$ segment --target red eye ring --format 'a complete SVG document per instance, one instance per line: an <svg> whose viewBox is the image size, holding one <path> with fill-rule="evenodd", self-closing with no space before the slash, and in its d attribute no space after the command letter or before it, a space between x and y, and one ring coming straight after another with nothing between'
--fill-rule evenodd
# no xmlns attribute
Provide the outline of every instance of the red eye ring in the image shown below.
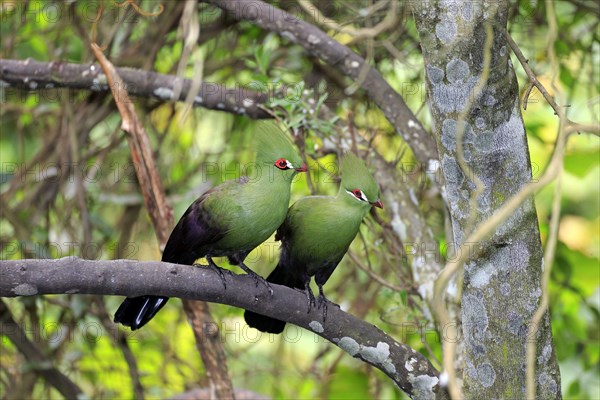
<svg viewBox="0 0 600 400"><path fill-rule="evenodd" d="M352 193L357 199L362 200L364 201L365 199L361 190L359 189L355 189L351 191L353 192Z"/></svg>
<svg viewBox="0 0 600 400"><path fill-rule="evenodd" d="M353 190L346 189L346 192L351 195L358 200L364 202L368 202L368 200L362 190L358 189L351 189Z"/></svg>
<svg viewBox="0 0 600 400"><path fill-rule="evenodd" d="M277 160L274 165L278 168L282 170L284 170L289 169L288 165L288 161L284 158L281 158Z"/></svg>

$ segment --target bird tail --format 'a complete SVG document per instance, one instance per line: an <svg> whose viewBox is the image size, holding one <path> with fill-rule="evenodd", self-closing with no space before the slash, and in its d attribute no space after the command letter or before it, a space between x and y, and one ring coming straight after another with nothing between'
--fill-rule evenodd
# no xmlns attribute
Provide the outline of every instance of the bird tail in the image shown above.
<svg viewBox="0 0 600 400"><path fill-rule="evenodd" d="M172 231L163 250L162 261L178 264L193 265L196 259L206 256L197 251L198 245L204 243L209 227L205 224L206 216L201 214L197 206L202 200L206 193L193 203L186 211ZM114 322L128 326L133 330L139 329L150 321L167 302L169 298L163 296L143 295L145 296L126 298L115 313ZM190 248L189 243L194 243L197 245Z"/></svg>
<svg viewBox="0 0 600 400"><path fill-rule="evenodd" d="M247 310L244 313L244 319L248 325L262 332L269 333L278 334L283 332L286 322ZM279 264L276 267L267 278L268 282L285 286L302 289L304 288L304 281L293 274Z"/></svg>
<svg viewBox="0 0 600 400"><path fill-rule="evenodd" d="M115 313L114 322L123 324L125 326L129 326L133 330L139 329L151 320L154 316L167 302L169 298L160 296L139 296L141 297L130 298L126 298Z"/></svg>

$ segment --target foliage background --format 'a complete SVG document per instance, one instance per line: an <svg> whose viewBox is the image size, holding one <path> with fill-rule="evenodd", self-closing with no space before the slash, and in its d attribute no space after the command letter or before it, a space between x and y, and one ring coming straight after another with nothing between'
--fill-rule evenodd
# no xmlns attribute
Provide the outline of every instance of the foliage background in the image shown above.
<svg viewBox="0 0 600 400"><path fill-rule="evenodd" d="M293 201L310 193L335 194L334 157L326 151L328 140L335 142L337 132L331 122L316 115L323 104L390 161L396 160L409 176L413 156L379 110L358 91L345 95L337 85L346 81L304 54L301 48L245 22L234 24L207 5L199 4L200 38L187 53L185 24L178 20L166 26L163 19L176 6L167 1L164 16L144 17L108 2L100 22L94 25L87 3L57 3L61 14L52 14L52 2L1 2L0 58L87 63L93 61L87 42L91 34L100 43L111 43L105 51L114 64L197 78L234 88L244 86L267 89L286 85L288 96L275 104L293 128L309 128L305 150L312 168L310 182L303 178L293 186ZM26 93L0 87L0 200L0 243L3 259L76 255L91 258L160 259L158 246L138 193L118 115L112 107L109 95L63 90ZM550 289L554 338L562 375L563 396L572 399L600 398L599 268L600 246L600 156L597 136L582 135L570 141L564 168L559 242ZM212 304L211 309L221 329L234 386L278 398L405 398L382 374L308 332L290 326L283 336L261 335L245 326L240 309ZM136 105L156 150L156 161L177 219L196 196L212 185L237 176L250 159L253 122L243 116L136 98ZM16 319L51 359L93 398L132 398L132 386L116 327L102 319L117 309L121 299L65 295L5 300ZM408 266L411 261L385 232L391 216L384 210L377 219L369 216L352 248L353 257L346 257L325 288L329 298L428 356L439 367L439 336L423 316ZM552 70L545 51L548 27L543 1L515 1L508 29L546 88L564 93L572 120L598 122L600 113L599 82L600 75L599 8L593 1L556 1L560 38L553 44L561 61L557 89L551 88ZM161 398L206 385L206 377L179 300L174 300L145 328L126 337L141 372L141 382L148 398ZM398 28L351 44L352 36L331 30L329 34L369 59L427 127L430 120L425 102L422 60L416 31L406 3L400 3ZM559 121L535 89L524 114L534 175L542 171L552 149ZM31 367L4 336L0 337L0 396L5 398L21 385L35 398L61 397L41 379L29 380ZM318 1L314 4L337 22L353 28L373 25L385 18L385 8L368 13L370 2L336 1L328 5ZM249 257L251 267L264 276L276 263L277 243L271 240ZM444 254L443 209L433 195L426 211ZM536 202L542 235L547 232L553 186L538 192ZM15 188L10 185L17 168L24 163L31 170ZM359 266L370 268L397 291L372 280ZM512 58L523 88L527 79L516 59ZM273 2L283 9L298 10L296 2ZM155 10L159 2L140 2L143 10ZM90 165L98 166L97 173L84 177ZM64 167L67 159L75 166L70 172ZM417 196L428 199L427 186Z"/></svg>

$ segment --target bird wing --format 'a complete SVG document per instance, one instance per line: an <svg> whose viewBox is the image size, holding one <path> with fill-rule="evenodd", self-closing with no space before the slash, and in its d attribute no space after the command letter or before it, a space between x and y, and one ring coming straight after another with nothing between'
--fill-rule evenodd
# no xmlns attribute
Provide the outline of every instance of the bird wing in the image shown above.
<svg viewBox="0 0 600 400"><path fill-rule="evenodd" d="M296 269L303 273L310 275L318 275L318 280L321 284L327 281L335 268L344 256L357 233L361 222L361 215L353 212L353 208L344 207L334 197L322 196L310 196L297 201L289 210L285 221L278 231L276 238L282 242L280 257L280 265L289 269Z"/></svg>
<svg viewBox="0 0 600 400"><path fill-rule="evenodd" d="M211 216L210 211L205 208L206 200L209 196L213 196L230 186L228 180L227 185L223 184L208 190L190 205L173 230L168 240L163 252L162 261L191 265L196 259L206 256L205 246L219 240L226 234L227 228L223 226Z"/></svg>
<svg viewBox="0 0 600 400"><path fill-rule="evenodd" d="M277 230L275 236L275 240L277 241L281 241L283 242L288 236L290 232L290 227L289 223L290 219L290 214L292 211L293 206L289 208L286 218L282 224Z"/></svg>

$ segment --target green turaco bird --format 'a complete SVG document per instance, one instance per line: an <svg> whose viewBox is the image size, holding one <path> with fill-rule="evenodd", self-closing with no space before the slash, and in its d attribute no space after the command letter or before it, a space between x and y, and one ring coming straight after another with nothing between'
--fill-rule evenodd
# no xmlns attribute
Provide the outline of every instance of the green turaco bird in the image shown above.
<svg viewBox="0 0 600 400"><path fill-rule="evenodd" d="M379 189L373 177L361 159L350 153L343 158L340 169L342 176L340 188L337 196L311 196L300 199L291 206L283 225L277 230L276 239L282 240L279 263L267 279L268 282L305 290L309 301L309 310L315 300L309 286L312 275L319 289L319 307L323 307L324 319L326 315L326 299L323 292L323 287L347 251L351 243L357 234L362 221L372 206L383 207L379 197ZM281 333L285 326L285 322L249 311L245 311L244 318L249 325L263 332Z"/></svg>
<svg viewBox="0 0 600 400"><path fill-rule="evenodd" d="M272 294L270 286L244 264L244 260L249 253L269 237L284 221L289 206L291 181L297 172L308 170L291 142L279 128L271 122L258 122L254 139L256 151L255 170L251 177L243 177L237 180L227 181L206 192L190 205L173 230L164 249L162 261L181 264L192 265L198 259L205 256L211 267L217 269L223 278L222 271L212 262L212 257L227 256L231 263L239 266L257 280L262 280ZM167 297L151 295L125 299L115 314L115 321L136 330L146 324L168 301Z"/></svg>

